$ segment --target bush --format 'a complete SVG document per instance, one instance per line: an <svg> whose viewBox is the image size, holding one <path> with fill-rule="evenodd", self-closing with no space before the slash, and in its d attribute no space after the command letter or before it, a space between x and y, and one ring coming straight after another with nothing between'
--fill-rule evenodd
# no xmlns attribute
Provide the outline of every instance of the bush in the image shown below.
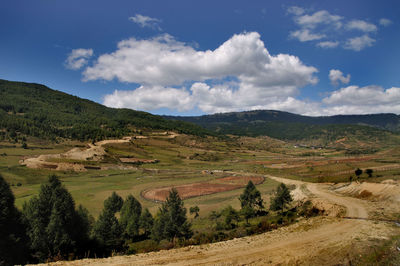
<svg viewBox="0 0 400 266"><path fill-rule="evenodd" d="M160 250L160 245L155 241L150 239L142 241L133 243L134 244L129 245L129 247L127 251L127 254L132 254L149 252L156 251Z"/></svg>

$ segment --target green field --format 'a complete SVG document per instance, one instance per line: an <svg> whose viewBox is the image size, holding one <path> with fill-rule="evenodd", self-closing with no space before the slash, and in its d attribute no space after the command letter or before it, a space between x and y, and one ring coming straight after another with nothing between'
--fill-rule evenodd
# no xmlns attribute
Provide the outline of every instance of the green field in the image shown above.
<svg viewBox="0 0 400 266"><path fill-rule="evenodd" d="M133 195L154 214L161 204L142 198L140 193L144 190L159 187L206 181L228 175L227 171L272 175L314 182L335 182L348 181L350 175L354 175L354 168L369 168L376 169L371 180L400 179L400 168L391 169L400 163L400 151L394 147L381 150L375 153L352 156L346 155L345 150L327 149L317 149L309 147L296 147L292 144L266 138L232 138L223 140L212 137L203 138L184 135L173 138L155 136L144 139L135 139L132 143L112 144L105 145L106 155L102 161L93 163L103 166L111 166L119 161L119 157L128 157L159 160L157 164L124 165L133 169L90 170L83 172L61 171L28 168L18 163L22 158L40 155L61 153L76 147L85 147L85 143L67 142L60 144L30 140L27 149L23 149L19 143L0 142L0 172L11 185L16 198L16 205L21 208L23 203L38 193L41 183L45 181L50 174L57 174L74 197L75 203L84 205L96 218L102 209L104 200L114 191L124 197L129 194ZM213 210L218 210L228 206L239 207L238 197L243 189L224 192L187 199L185 203L187 207L199 205L201 216L207 215ZM266 202L278 183L267 179L264 183L257 186ZM368 179L364 173L361 178Z"/></svg>

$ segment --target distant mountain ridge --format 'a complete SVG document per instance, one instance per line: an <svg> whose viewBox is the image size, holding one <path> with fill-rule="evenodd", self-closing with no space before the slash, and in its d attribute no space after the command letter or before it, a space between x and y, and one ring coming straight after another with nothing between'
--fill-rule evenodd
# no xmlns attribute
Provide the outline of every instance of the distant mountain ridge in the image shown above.
<svg viewBox="0 0 400 266"><path fill-rule="evenodd" d="M260 122L272 122L295 123L314 125L366 125L392 131L400 131L400 116L392 113L357 115L345 115L323 116L316 117L300 115L288 112L272 110L257 110L253 111L234 112L224 113L219 113L210 115L196 116L164 116L169 119L173 119L195 123L204 126L215 123Z"/></svg>
<svg viewBox="0 0 400 266"><path fill-rule="evenodd" d="M389 131L396 133L400 132L400 116L395 114L344 115L313 117L300 115L287 112L271 110L257 110L252 111L221 113L211 115L195 116L163 116L168 119L195 123L207 129L223 134L227 134L251 136L263 136L263 135L285 140L309 140L323 138L326 142L350 135L356 135L363 138L367 138L370 136L380 136L382 139L391 134Z"/></svg>

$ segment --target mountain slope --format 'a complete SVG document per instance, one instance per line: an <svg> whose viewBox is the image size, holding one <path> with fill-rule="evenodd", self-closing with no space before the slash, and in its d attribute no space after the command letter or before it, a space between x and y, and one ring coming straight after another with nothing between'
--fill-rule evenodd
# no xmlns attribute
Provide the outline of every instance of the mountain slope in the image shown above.
<svg viewBox="0 0 400 266"><path fill-rule="evenodd" d="M327 117L312 117L299 115L286 112L266 110L259 110L255 111L238 112L199 116L187 117L175 117L169 116L165 118L195 123L207 129L224 134L229 134L253 136L257 136L266 135L275 138L287 140L309 140L322 139L323 142L330 142L345 137L354 136L359 139L367 139L375 136L384 141L388 136L393 135L387 130L396 131L400 131L400 116L393 114L350 115L339 115Z"/></svg>
<svg viewBox="0 0 400 266"><path fill-rule="evenodd" d="M0 139L8 137L14 138L18 133L43 138L54 139L58 137L83 140L94 139L102 139L108 137L119 137L129 133L133 128L142 129L150 129L171 130L183 133L198 135L203 135L208 134L206 130L196 125L185 122L167 120L161 117L144 112L136 111L128 109L119 109L109 108L97 103L67 94L59 91L53 90L43 85L31 83L16 82L0 80Z"/></svg>

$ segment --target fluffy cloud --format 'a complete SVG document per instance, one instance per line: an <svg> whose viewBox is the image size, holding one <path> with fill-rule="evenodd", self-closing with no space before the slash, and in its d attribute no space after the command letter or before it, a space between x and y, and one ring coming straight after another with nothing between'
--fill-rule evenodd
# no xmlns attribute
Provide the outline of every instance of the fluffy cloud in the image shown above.
<svg viewBox="0 0 400 266"><path fill-rule="evenodd" d="M191 47L177 41L169 35L165 35L147 40L128 39L120 42L116 51L110 54L101 55L93 66L86 68L83 74L85 80L95 80L99 79L108 80L117 79L122 82L168 86L181 84L186 81L203 81L211 79L221 79L233 76L244 82L259 86L269 87L278 85L300 87L310 83L316 83L317 79L313 75L317 70L313 67L306 66L295 56L284 54L271 56L265 47L258 33L253 32L235 35L213 51L198 51Z"/></svg>
<svg viewBox="0 0 400 266"><path fill-rule="evenodd" d="M350 82L350 74L349 74L345 77L341 71L339 70L331 69L329 73L329 78L330 80L333 85L338 85L340 81L341 82L344 84L346 84Z"/></svg>
<svg viewBox="0 0 400 266"><path fill-rule="evenodd" d="M310 30L306 29L302 29L300 30L294 31L290 33L290 37L295 38L302 42L310 41L314 40L318 40L323 38L327 36L323 34L315 34L310 32Z"/></svg>
<svg viewBox="0 0 400 266"><path fill-rule="evenodd" d="M384 18L382 18L379 20L379 24L386 27L387 26L391 25L392 23L392 21L388 19Z"/></svg>
<svg viewBox="0 0 400 266"><path fill-rule="evenodd" d="M80 69L88 63L88 59L93 56L93 50L91 49L85 49L79 48L81 49L76 49L72 50L70 54L68 56L65 62L65 67L69 69L76 70Z"/></svg>
<svg viewBox="0 0 400 266"><path fill-rule="evenodd" d="M385 89L379 86L369 86L363 87L353 86L349 86L333 92L332 92L330 96L323 99L323 103L327 106L321 111L326 114L357 114L380 113L400 113L400 88L394 87L387 89Z"/></svg>
<svg viewBox="0 0 400 266"><path fill-rule="evenodd" d="M161 30L159 24L161 21L161 20L154 18L153 18L139 14L134 15L136 16L130 17L129 16L129 20L139 25L143 28L146 27L154 29Z"/></svg>
<svg viewBox="0 0 400 266"><path fill-rule="evenodd" d="M325 42L321 42L317 43L317 46L323 48L334 48L338 46L339 44L339 42L337 41L323 41Z"/></svg>
<svg viewBox="0 0 400 266"><path fill-rule="evenodd" d="M105 96L104 103L109 106L118 107L126 107L145 110L154 110L158 108L165 108L186 110L197 108L209 113L214 112L246 110L282 106L287 109L292 108L296 101L293 97L298 94L298 89L308 84L315 84L319 81L314 75L318 70L313 67L304 65L298 57L286 54L270 55L258 33L253 32L235 35L214 50L199 51L183 43L177 41L169 35L164 35L146 40L129 39L120 42L116 51L112 53L99 56L96 62L91 66L86 68L83 74L85 80L111 80L116 79L122 82L141 84L138 88L132 91L116 91L112 94Z"/></svg>
<svg viewBox="0 0 400 266"><path fill-rule="evenodd" d="M377 29L376 25L367 22L362 20L352 20L346 24L346 29L351 30L359 30L365 32L373 32L377 31Z"/></svg>
<svg viewBox="0 0 400 266"><path fill-rule="evenodd" d="M333 15L329 13L329 12L325 10L321 10L316 12L311 15L307 15L307 14L295 17L295 22L300 26L304 28L314 29L315 28L319 25L321 24L332 25L337 28L340 28L342 25L341 21L343 17L337 15Z"/></svg>
<svg viewBox="0 0 400 266"><path fill-rule="evenodd" d="M348 39L345 44L343 48L356 51L360 51L367 47L371 47L375 43L375 39L371 38L366 33L365 35L353 38Z"/></svg>
<svg viewBox="0 0 400 266"><path fill-rule="evenodd" d="M194 83L191 88L194 104L207 113L213 113L237 111L248 110L257 110L264 109L283 110L298 113L307 113L314 114L316 103L306 102L298 100L293 97L288 95L293 94L294 90L281 91L283 93L277 93L273 91L266 91L261 88L257 88L242 86L237 90L233 90L226 85L211 87L204 83Z"/></svg>
<svg viewBox="0 0 400 266"><path fill-rule="evenodd" d="M164 108L176 109L179 111L186 111L192 109L192 98L188 91L181 89L158 86L141 86L133 91L124 91L116 90L111 94L105 96L103 102L106 106L118 108L127 108L143 110L154 110Z"/></svg>
<svg viewBox="0 0 400 266"><path fill-rule="evenodd" d="M342 43L340 47L351 50L358 51L374 45L375 40L368 35L358 36L354 36L357 30L366 33L377 33L378 28L375 24L359 19L347 20L345 17L333 14L326 10L321 10L311 13L307 10L296 6L292 6L287 9L287 13L292 15L295 24L298 28L294 31L290 31L289 37L304 42L308 42L317 41L316 46L323 48L336 48ZM390 20L384 18L379 21L380 25L387 26L391 24ZM323 41L319 41L317 40L326 39Z"/></svg>

